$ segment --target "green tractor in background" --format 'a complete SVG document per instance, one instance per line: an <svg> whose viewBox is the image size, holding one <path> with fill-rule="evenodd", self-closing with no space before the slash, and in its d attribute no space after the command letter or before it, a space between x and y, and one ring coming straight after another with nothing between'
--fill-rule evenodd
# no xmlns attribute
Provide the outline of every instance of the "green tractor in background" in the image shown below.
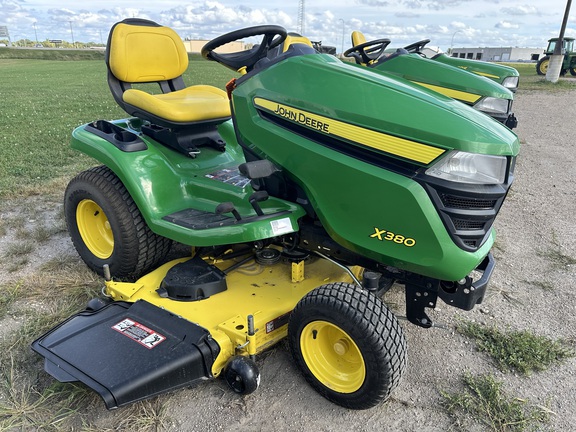
<svg viewBox="0 0 576 432"><path fill-rule="evenodd" d="M485 61L455 57L446 54L438 47L428 45L430 39L425 39L402 47L410 53L416 53L425 58L459 68L494 81L514 92L517 90L519 81L519 73L515 68L501 64Z"/></svg>
<svg viewBox="0 0 576 432"><path fill-rule="evenodd" d="M574 51L574 38L564 36L562 46L562 52L564 55L563 66L562 64L561 75L565 75L568 70L572 76L576 76L576 51ZM544 52L545 56L538 61L536 68L538 75L546 75L549 66L551 54L552 56L559 38L552 38L548 40L548 46Z"/></svg>
<svg viewBox="0 0 576 432"><path fill-rule="evenodd" d="M397 49L393 52L387 52L386 47L390 43L390 39L377 39L369 42L360 31L354 31L351 35L352 47L343 53L344 57L353 57L358 65L366 66L380 73L405 79L419 85L459 101L488 115L512 129L516 127L518 122L512 110L513 100L513 92L499 83L487 78L451 65L429 59L418 52L411 52L405 48Z"/></svg>

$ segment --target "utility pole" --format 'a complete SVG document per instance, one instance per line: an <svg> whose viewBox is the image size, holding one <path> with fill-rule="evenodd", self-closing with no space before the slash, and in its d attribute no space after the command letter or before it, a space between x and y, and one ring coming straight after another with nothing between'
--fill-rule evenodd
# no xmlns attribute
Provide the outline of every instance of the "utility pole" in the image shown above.
<svg viewBox="0 0 576 432"><path fill-rule="evenodd" d="M554 52L550 58L550 60L545 79L548 81L555 83L559 80L560 75L564 58L564 53L562 52L563 44L563 40L571 5L571 0L567 0L567 3L563 20L558 40L555 46Z"/></svg>
<svg viewBox="0 0 576 432"><path fill-rule="evenodd" d="M341 54L341 58L343 55L344 51L344 47L345 29L345 21L342 19L340 19L338 20L342 22L342 37Z"/></svg>
<svg viewBox="0 0 576 432"><path fill-rule="evenodd" d="M298 14L299 32L301 36L304 36L305 30L305 0L299 0Z"/></svg>
<svg viewBox="0 0 576 432"><path fill-rule="evenodd" d="M33 23L33 24L35 35L36 45L38 45L38 39L36 26L36 22Z"/></svg>
<svg viewBox="0 0 576 432"><path fill-rule="evenodd" d="M73 32L72 25L72 21L70 20L69 22L71 34L72 42L73 47L75 48L75 44Z"/></svg>

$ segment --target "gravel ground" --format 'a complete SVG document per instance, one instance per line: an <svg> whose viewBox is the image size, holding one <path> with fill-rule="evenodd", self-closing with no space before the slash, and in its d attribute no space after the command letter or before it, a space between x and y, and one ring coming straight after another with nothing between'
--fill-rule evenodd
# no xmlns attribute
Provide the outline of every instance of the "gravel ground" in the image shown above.
<svg viewBox="0 0 576 432"><path fill-rule="evenodd" d="M572 359L547 371L524 376L500 372L486 355L476 351L474 343L452 330L459 317L492 324L502 329L526 329L540 335L576 341L576 298L572 291L576 276L576 265L567 265L558 258L562 255L576 259L575 195L576 191L576 148L571 134L576 116L576 90L547 94L541 91L521 91L515 97L515 112L519 120L518 134L523 144L516 168L516 180L496 223L497 240L494 252L498 262L488 295L483 304L470 312L456 310L439 301L437 310L430 313L443 328L422 329L402 321L408 343L409 363L403 380L388 402L366 411L352 411L341 408L322 398L307 384L294 365L285 342L257 359L261 372L261 387L253 394L243 398L233 394L222 380L213 380L160 397L157 401L167 408L168 429L187 431L430 431L448 431L455 423L441 406L440 390L457 391L462 389L461 378L464 373L490 373L503 382L505 390L534 404L547 405L554 413L546 430L561 431L576 431L576 403L574 399L576 359ZM65 232L52 237L50 242L37 249L31 264L19 271L23 276L51 257L75 254ZM79 413L98 428L113 428L128 407L109 413L99 401L90 405L90 413ZM395 286L384 299L403 315L403 291ZM0 337L6 330L17 328L21 322L11 316L2 321ZM47 200L44 217L56 217L61 208ZM12 240L9 233L0 237L0 256L4 255ZM14 280L15 274L1 269L0 282ZM487 430L478 425L471 425L467 430Z"/></svg>

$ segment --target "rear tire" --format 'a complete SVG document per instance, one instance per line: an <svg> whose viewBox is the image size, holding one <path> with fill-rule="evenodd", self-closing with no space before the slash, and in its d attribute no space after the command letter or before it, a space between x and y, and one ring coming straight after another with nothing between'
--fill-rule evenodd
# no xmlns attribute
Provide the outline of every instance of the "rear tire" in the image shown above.
<svg viewBox="0 0 576 432"><path fill-rule="evenodd" d="M108 264L112 277L131 280L137 279L157 265L167 254L171 245L171 240L157 235L148 228L139 210L128 192L118 177L107 167L99 166L80 173L70 181L65 193L64 209L66 222L71 239L78 253L87 266L99 275L103 276L103 265Z"/></svg>
<svg viewBox="0 0 576 432"><path fill-rule="evenodd" d="M572 67L569 68L570 73L572 76L576 76L576 68Z"/></svg>
<svg viewBox="0 0 576 432"><path fill-rule="evenodd" d="M366 409L374 406L388 398L392 391L399 383L406 366L406 341L397 319L381 300L372 294L351 284L343 283L334 283L322 286L312 291L301 300L292 313L289 324L288 337L292 354L307 381L323 396L334 403L350 409Z"/></svg>
<svg viewBox="0 0 576 432"><path fill-rule="evenodd" d="M536 66L536 70L538 75L546 75L548 68L550 60L550 56L545 56L539 60Z"/></svg>

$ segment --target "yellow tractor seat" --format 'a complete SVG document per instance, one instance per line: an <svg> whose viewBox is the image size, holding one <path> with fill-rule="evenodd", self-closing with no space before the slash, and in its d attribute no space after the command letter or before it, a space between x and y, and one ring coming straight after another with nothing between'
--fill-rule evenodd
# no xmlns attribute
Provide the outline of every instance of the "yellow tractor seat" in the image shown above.
<svg viewBox="0 0 576 432"><path fill-rule="evenodd" d="M367 41L363 33L359 31L353 31L351 35L352 42L352 46L356 46L367 42Z"/></svg>
<svg viewBox="0 0 576 432"><path fill-rule="evenodd" d="M165 120L169 123L186 123L225 118L230 117L230 108L226 92L215 87L206 85L197 85L180 90L163 94L153 95L137 89L129 89L124 92L123 97L124 102Z"/></svg>
<svg viewBox="0 0 576 432"><path fill-rule="evenodd" d="M313 49L313 45L311 41L306 37L300 35L296 33L288 33L288 34L282 46L282 52L286 52L291 45L298 44L303 44L308 46Z"/></svg>
<svg viewBox="0 0 576 432"><path fill-rule="evenodd" d="M188 55L181 39L175 31L149 20L130 18L117 23L111 28L106 53L106 62L108 69L108 83L115 100L127 113L150 123L152 127L145 126L141 131L157 140L187 154L194 155L198 153L196 146L216 143L219 149L223 150L223 141L217 137L216 126L220 123L229 119L231 115L229 99L225 91L215 87L206 85L185 86L182 75L188 69ZM148 91L150 87L145 85L151 83L159 85L160 93L156 94Z"/></svg>

